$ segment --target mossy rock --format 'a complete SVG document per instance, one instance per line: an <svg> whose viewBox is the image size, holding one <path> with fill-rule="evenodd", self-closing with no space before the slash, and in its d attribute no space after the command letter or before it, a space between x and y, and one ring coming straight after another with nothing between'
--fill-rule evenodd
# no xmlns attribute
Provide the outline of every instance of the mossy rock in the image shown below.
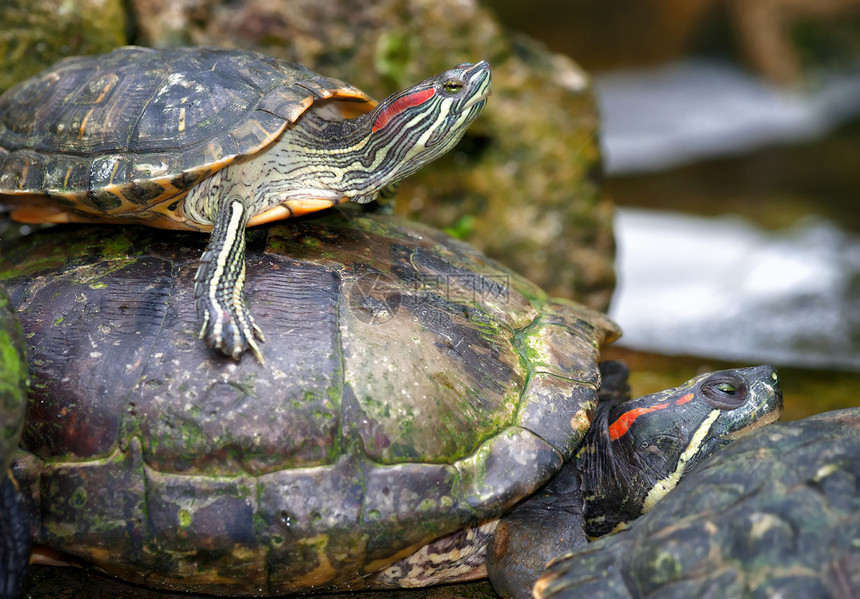
<svg viewBox="0 0 860 599"><path fill-rule="evenodd" d="M4 0L0 5L0 20L3 24L0 34L0 92L5 90L67 56L101 53L128 42L128 18L123 0Z"/></svg>

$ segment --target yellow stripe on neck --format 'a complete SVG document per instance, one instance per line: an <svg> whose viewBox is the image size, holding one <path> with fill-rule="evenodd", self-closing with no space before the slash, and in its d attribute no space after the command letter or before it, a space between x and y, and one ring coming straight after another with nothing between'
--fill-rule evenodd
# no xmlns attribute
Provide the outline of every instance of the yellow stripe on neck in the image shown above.
<svg viewBox="0 0 860 599"><path fill-rule="evenodd" d="M649 492L644 501L642 509L643 514L648 512L661 499L677 485L688 463L698 452L708 432L722 411L715 408L708 416L696 431L687 447L681 455L673 472L656 483Z"/></svg>

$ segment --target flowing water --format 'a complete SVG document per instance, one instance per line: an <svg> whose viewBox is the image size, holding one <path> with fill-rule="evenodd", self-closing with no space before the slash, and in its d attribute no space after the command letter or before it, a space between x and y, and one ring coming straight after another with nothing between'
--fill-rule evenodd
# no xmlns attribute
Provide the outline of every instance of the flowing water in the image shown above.
<svg viewBox="0 0 860 599"><path fill-rule="evenodd" d="M648 392L700 370L738 363L774 363L783 375L787 417L797 418L821 411L860 404L860 179L856 174L860 148L860 128L856 120L860 82L858 77L821 77L801 91L774 88L725 65L691 62L649 72L619 73L596 79L603 116L610 192L618 205L616 220L618 285L610 312L626 332L614 353L632 362L634 392Z"/></svg>

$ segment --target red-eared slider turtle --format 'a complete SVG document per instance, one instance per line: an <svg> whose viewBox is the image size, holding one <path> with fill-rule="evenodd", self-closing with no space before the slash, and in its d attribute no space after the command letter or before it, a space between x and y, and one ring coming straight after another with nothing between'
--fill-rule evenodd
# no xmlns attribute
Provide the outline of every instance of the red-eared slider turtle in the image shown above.
<svg viewBox="0 0 860 599"><path fill-rule="evenodd" d="M14 480L6 474L19 440L23 425L27 398L27 370L23 336L6 292L0 286L0 598L15 597L20 593L30 552L30 541L26 518L23 513Z"/></svg>
<svg viewBox="0 0 860 599"><path fill-rule="evenodd" d="M664 501L620 534L604 538L555 562L536 588L539 599L589 598L606 599L718 597L728 599L761 597L843 599L860 597L860 408L850 408L771 426L754 432L708 460L679 485Z"/></svg>
<svg viewBox="0 0 860 599"><path fill-rule="evenodd" d="M581 471L585 493L569 499L579 506L542 535L581 541L583 504L596 526L638 515L642 503L671 487L687 467L740 431L777 415L782 404L773 368L761 367L700 377L675 390L598 411L599 426L574 460L596 409L599 348L619 333L606 315L554 298L462 243L423 226L344 209L248 233L247 299L259 322L274 332L266 367L254 361L224 362L186 334L195 327L190 269L200 237L138 228L51 230L25 239L5 252L2 267L30 345L33 386L27 423L13 470L29 506L36 541L72 554L122 578L155 586L215 593L254 595L316 589L412 586L484 576L485 545L499 517L542 485L568 461ZM533 550L516 553L516 525L511 525L508 542L494 547L494 557L506 563ZM525 579L512 567L513 581L505 580L505 567L493 583L516 592ZM622 477L611 478L611 466L631 460ZM621 493L626 499L616 511L608 507ZM598 453L610 461L602 466L592 457Z"/></svg>
<svg viewBox="0 0 860 599"><path fill-rule="evenodd" d="M363 203L452 148L483 107L492 87L488 63L465 63L393 95L376 105L358 88L255 52L204 48L152 49L125 46L103 56L69 58L0 96L0 202L14 207L13 218L25 222L96 222L138 223L169 229L212 231L196 276L194 296L202 339L236 359L249 347L262 362L255 338L264 339L243 302L245 227L312 212L349 200Z"/></svg>

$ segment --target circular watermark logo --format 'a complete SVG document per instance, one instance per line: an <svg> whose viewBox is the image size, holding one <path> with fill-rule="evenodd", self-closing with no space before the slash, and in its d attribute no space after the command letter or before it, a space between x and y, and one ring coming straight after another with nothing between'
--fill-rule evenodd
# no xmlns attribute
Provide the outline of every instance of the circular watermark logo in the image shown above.
<svg viewBox="0 0 860 599"><path fill-rule="evenodd" d="M402 305L402 298L397 281L387 275L376 273L366 273L354 280L348 292L348 306L358 321L373 325L383 324L393 319Z"/></svg>

